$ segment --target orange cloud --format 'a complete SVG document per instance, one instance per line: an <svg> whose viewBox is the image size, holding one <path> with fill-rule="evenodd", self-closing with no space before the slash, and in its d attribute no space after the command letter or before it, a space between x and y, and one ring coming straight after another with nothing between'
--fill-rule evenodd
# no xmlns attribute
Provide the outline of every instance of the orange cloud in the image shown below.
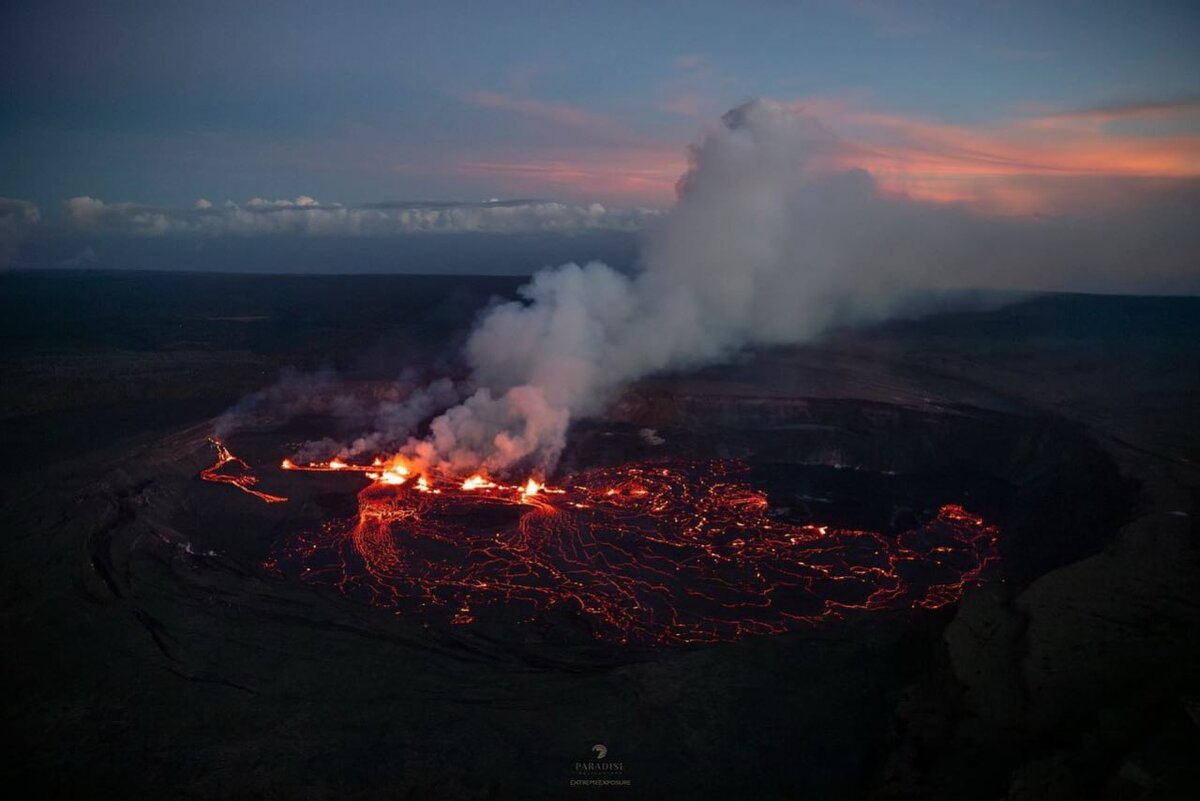
<svg viewBox="0 0 1200 801"><path fill-rule="evenodd" d="M1190 179L1200 177L1200 135L1192 133L1161 135L1114 130L1113 123L1134 119L1146 121L1200 117L1200 103L1144 103L1076 111L1047 112L989 126L956 126L903 115L874 112L837 99L816 98L791 104L820 117L852 142L841 165L870 170L885 189L939 202L973 202L990 211L1004 213L1060 212L1069 192L1040 193L1037 178L1096 177L1152 179Z"/></svg>
<svg viewBox="0 0 1200 801"><path fill-rule="evenodd" d="M1200 99L1189 98L1180 100L1160 101L1148 101L1109 105L1077 110L1053 111L1043 114L1043 119L1047 121L1062 120L1085 120L1101 124L1106 124L1120 120L1141 118L1148 119L1193 116L1200 114Z"/></svg>
<svg viewBox="0 0 1200 801"><path fill-rule="evenodd" d="M686 154L678 147L640 148L556 151L541 158L466 160L456 164L456 171L464 177L487 178L505 191L521 195L545 194L548 190L578 199L597 199L607 202L665 205L673 199L675 183L686 168Z"/></svg>
<svg viewBox="0 0 1200 801"><path fill-rule="evenodd" d="M986 125L953 125L916 116L874 110L860 97L809 97L787 105L818 118L842 136L848 146L830 166L841 169L860 168L871 172L883 190L930 202L970 204L983 212L1005 214L1060 213L1140 202L1140 193L1127 191L1134 180L1143 188L1161 188L1173 181L1200 178L1200 101L1192 99L1104 106L1081 110L1025 109L1013 118ZM489 92L474 92L468 99L477 105L526 115L567 128L601 133L602 145L556 146L542 150L499 153L456 162L455 170L464 177L488 177L499 191L536 195L549 194L614 203L666 205L673 201L676 182L688 166L683 143L666 143L639 138L610 117L577 107ZM679 113L695 113L701 103L697 96L683 95L659 107Z"/></svg>

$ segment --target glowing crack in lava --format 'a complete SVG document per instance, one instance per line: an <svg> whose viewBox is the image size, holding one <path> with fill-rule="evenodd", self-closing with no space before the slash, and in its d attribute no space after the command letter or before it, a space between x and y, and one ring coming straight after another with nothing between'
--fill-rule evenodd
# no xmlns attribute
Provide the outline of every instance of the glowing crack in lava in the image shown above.
<svg viewBox="0 0 1200 801"><path fill-rule="evenodd" d="M860 612L906 608L932 609L954 603L996 556L997 529L958 506L948 504L917 528L895 535L784 522L769 516L766 495L739 478L749 467L734 461L634 464L576 474L563 488L550 488L531 479L521 486L501 485L480 474L465 479L415 473L402 465L379 460L367 467L335 463L299 465L284 461L283 469L362 472L371 482L359 493L357 517L332 520L285 543L266 561L267 568L284 576L320 585L331 585L350 598L460 625L485 619L531 621L555 608L586 620L594 637L617 642L713 642L779 633Z"/></svg>
<svg viewBox="0 0 1200 801"><path fill-rule="evenodd" d="M240 458L232 454L222 442L214 439L209 439L216 451L216 462L211 466L202 470L199 476L206 481L229 484L268 503L286 502L287 498L269 494L253 488L259 480L251 471L250 465ZM222 472L232 467L237 473Z"/></svg>

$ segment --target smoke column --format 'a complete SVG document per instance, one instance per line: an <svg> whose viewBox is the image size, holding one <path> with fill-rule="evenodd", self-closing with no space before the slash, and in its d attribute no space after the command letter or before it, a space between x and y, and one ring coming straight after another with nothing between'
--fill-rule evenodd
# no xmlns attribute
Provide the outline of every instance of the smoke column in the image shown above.
<svg viewBox="0 0 1200 801"><path fill-rule="evenodd" d="M599 413L627 383L652 373L719 362L748 347L803 343L836 326L876 321L980 298L943 289L1118 289L1148 270L1173 276L1197 246L1194 203L1152 206L1142 217L1003 217L981 214L966 204L936 204L882 191L868 171L846 168L865 153L809 117L760 99L728 112L691 151L691 167L679 182L678 203L648 231L637 274L629 276L598 262L540 271L518 291L519 299L490 308L477 324L464 348L471 380L458 385L442 380L373 410L356 409L357 419L373 423L370 432L347 446L329 439L309 444L304 453L351 457L387 447L421 467L461 472L516 468L552 471L563 449L570 421ZM439 409L424 438L412 434Z"/></svg>
<svg viewBox="0 0 1200 801"><path fill-rule="evenodd" d="M932 267L953 267L921 241L937 240L928 223L909 212L912 200L883 197L867 173L833 168L848 146L817 122L765 101L754 101L732 111L692 151L691 170L680 180L678 204L649 236L640 273L631 278L597 262L542 271L518 291L521 299L494 307L479 323L467 343L466 355L473 374L474 393L433 420L427 438L409 440L403 453L423 464L451 470L502 470L519 462L551 470L563 448L570 420L597 413L626 383L657 371L715 362L746 346L800 342L835 324L879 318L911 299L913 292L942 284Z"/></svg>

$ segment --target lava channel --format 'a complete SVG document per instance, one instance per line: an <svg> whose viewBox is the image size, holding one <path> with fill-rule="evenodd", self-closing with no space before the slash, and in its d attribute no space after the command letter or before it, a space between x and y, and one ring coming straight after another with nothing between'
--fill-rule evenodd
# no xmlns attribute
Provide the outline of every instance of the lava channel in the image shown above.
<svg viewBox="0 0 1200 801"><path fill-rule="evenodd" d="M200 472L200 478L206 481L229 484L268 503L278 503L287 501L286 497L269 494L254 488L258 483L258 478L252 473L250 465L240 458L232 454L224 443L214 439L209 439L216 452L216 460L214 464ZM231 469L237 472L223 472Z"/></svg>

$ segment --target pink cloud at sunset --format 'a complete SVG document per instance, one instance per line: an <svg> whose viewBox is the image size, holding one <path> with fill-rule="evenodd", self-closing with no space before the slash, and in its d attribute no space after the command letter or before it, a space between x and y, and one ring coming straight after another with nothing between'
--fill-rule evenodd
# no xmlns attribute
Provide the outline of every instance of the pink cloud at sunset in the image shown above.
<svg viewBox="0 0 1200 801"><path fill-rule="evenodd" d="M1094 188L1100 179L1131 179L1159 182L1200 177L1200 135L1193 133L1160 133L1125 129L1117 123L1200 120L1200 106L1194 103L1153 103L1031 115L987 126L950 125L904 115L876 112L832 100L798 100L790 105L816 115L854 144L844 164L869 170L885 189L932 201L972 203L989 212L1022 214L1070 212L1081 199L1065 189L1072 178L1087 179Z"/></svg>
<svg viewBox="0 0 1200 801"><path fill-rule="evenodd" d="M986 125L949 124L902 113L878 111L860 103L826 96L789 101L786 106L817 117L848 144L830 167L869 170L883 190L935 203L963 203L990 214L1062 214L1136 203L1139 193L1128 191L1131 184L1149 190L1200 177L1200 104L1194 101L1135 103L1079 110L1028 109L1014 117ZM555 147L460 160L455 168L463 176L491 178L502 190L525 194L558 194L575 198L591 197L611 203L668 205L673 201L676 181L686 168L686 149L680 144L629 136L597 146ZM524 114L565 126L609 133L624 129L608 116L571 107L478 92L473 98L478 104Z"/></svg>
<svg viewBox="0 0 1200 801"><path fill-rule="evenodd" d="M466 95L466 101L483 108L512 112L567 128L588 129L596 133L612 136L627 137L628 133L624 125L608 116L567 104L557 103L528 98L522 98L498 92L479 91Z"/></svg>
<svg viewBox="0 0 1200 801"><path fill-rule="evenodd" d="M510 194L523 196L547 194L631 205L667 205L673 200L675 184L686 168L685 154L663 150L579 151L557 158L541 160L533 158L527 161L494 160L462 161L456 165L457 172L464 177L485 178L494 182Z"/></svg>

